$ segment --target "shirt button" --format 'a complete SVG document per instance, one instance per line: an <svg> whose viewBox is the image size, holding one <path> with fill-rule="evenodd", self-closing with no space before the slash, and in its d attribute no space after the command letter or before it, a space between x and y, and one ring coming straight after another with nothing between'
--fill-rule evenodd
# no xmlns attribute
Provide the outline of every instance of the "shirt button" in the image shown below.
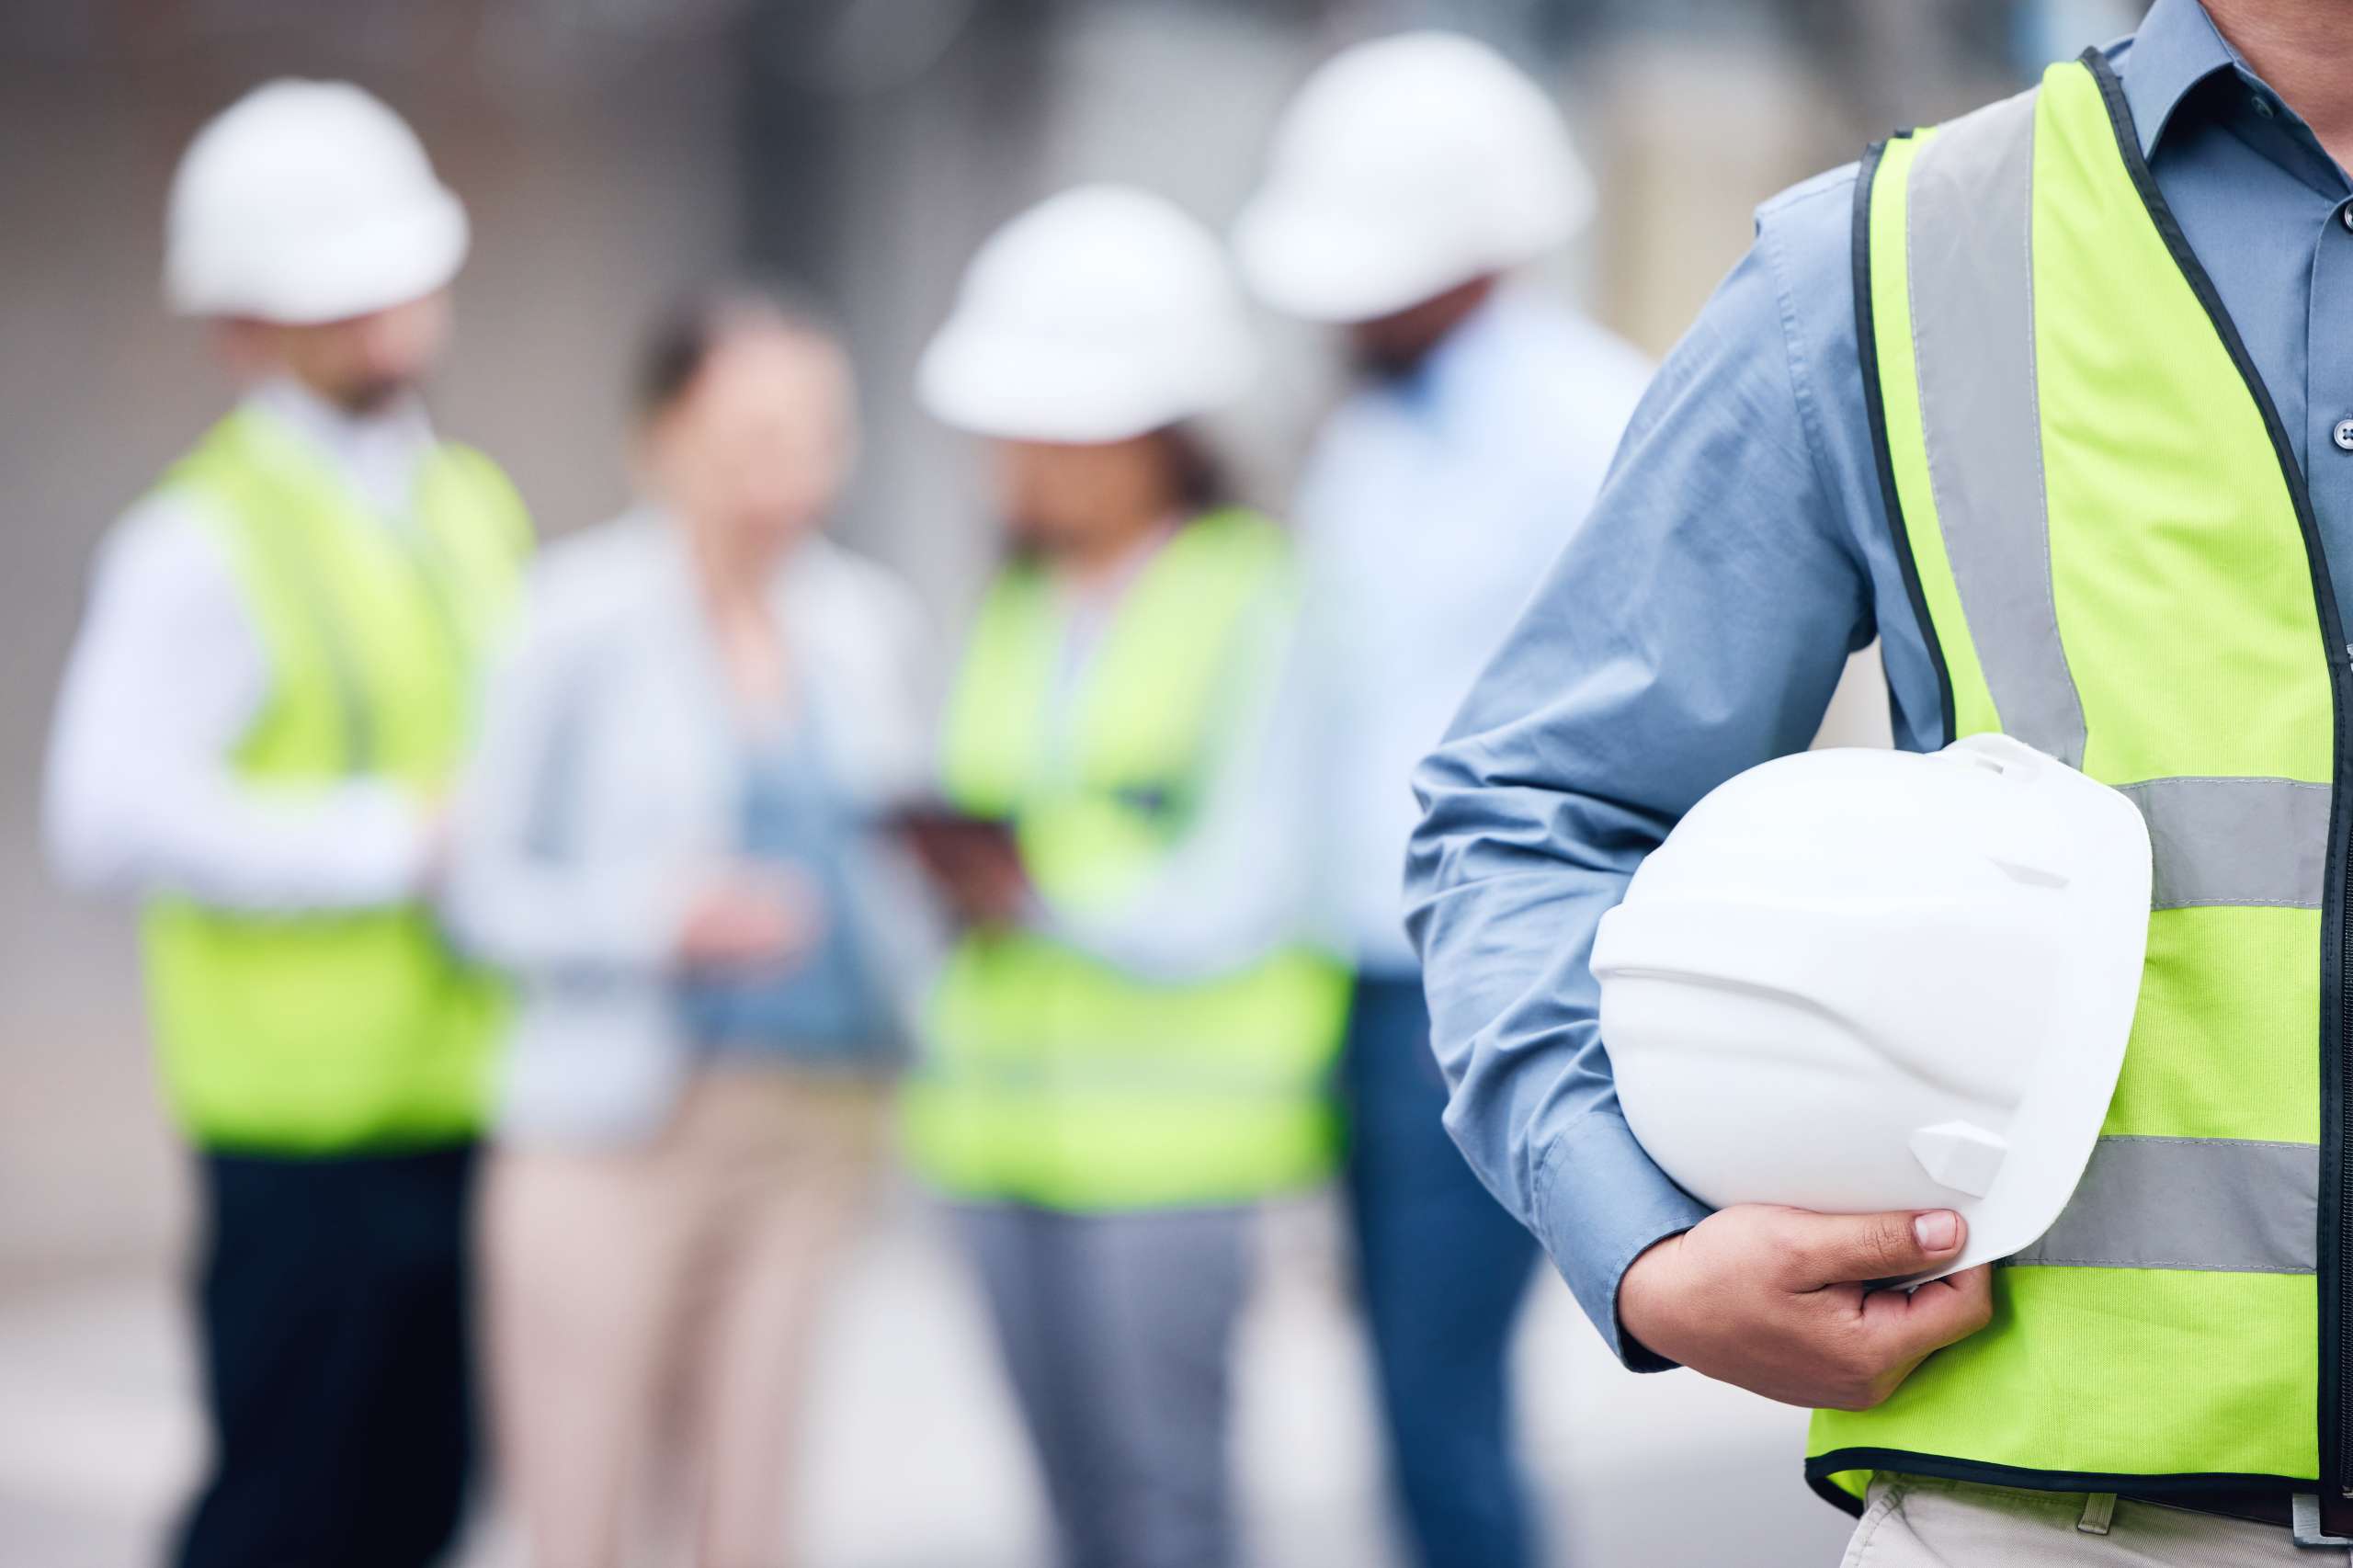
<svg viewBox="0 0 2353 1568"><path fill-rule="evenodd" d="M2333 431L2333 440L2339 449L2348 451L2353 451L2353 418L2338 421Z"/></svg>
<svg viewBox="0 0 2353 1568"><path fill-rule="evenodd" d="M2353 202L2339 208L2338 215L2343 226L2349 231L2353 231Z"/></svg>
<svg viewBox="0 0 2353 1568"><path fill-rule="evenodd" d="M2269 98L2259 93L2251 95L2252 108L2256 114L2264 118L2272 118L2276 112Z"/></svg>

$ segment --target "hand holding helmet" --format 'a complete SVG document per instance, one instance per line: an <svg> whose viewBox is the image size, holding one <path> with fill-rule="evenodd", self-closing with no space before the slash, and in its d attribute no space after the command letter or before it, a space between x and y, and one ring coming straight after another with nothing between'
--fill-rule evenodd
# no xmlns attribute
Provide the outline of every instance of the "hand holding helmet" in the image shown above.
<svg viewBox="0 0 2353 1568"><path fill-rule="evenodd" d="M1991 1266L1981 1266L1910 1290L1868 1289L1867 1281L1932 1272L1959 1256L1967 1239L1966 1222L1949 1210L1834 1216L1774 1205L1746 1204L1721 1210L1690 1231L1659 1242L1635 1260L1621 1278L1618 1306L1622 1331L1651 1351L1711 1377L1787 1403L1816 1408L1863 1409L1882 1403L1926 1356L1984 1327L1992 1316Z"/></svg>
<svg viewBox="0 0 2353 1568"><path fill-rule="evenodd" d="M1771 1397L1847 1409L1878 1403L1931 1351L1984 1325L1991 1307L1987 1265L2029 1247L2065 1209L2090 1158L2121 1067L2139 991L2152 891L2147 826L2129 798L2005 735L1969 736L1936 756L1834 750L1785 757L1745 772L1701 800L1641 869L1594 942L1602 1028L1626 1121L1666 1175L1719 1213L1641 1256L1620 1282L1620 1322L1650 1348ZM1904 1282L1911 1291L1866 1290L1871 1281Z"/></svg>

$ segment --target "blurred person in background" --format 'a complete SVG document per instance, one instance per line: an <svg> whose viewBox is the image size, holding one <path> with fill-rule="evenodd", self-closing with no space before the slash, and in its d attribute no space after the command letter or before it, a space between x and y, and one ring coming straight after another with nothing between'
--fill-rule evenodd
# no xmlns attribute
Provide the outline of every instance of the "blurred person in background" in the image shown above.
<svg viewBox="0 0 2353 1568"><path fill-rule="evenodd" d="M1010 555L983 602L946 716L943 778L958 823L936 825L925 852L967 922L935 996L929 1055L909 1091L914 1155L948 1196L990 1302L1006 1369L1042 1468L1063 1561L1073 1568L1215 1568L1236 1556L1227 1467L1231 1335L1246 1290L1254 1207L1328 1174L1334 1135L1326 1083L1346 996L1339 968L1297 941L1279 850L1299 825L1260 807L1272 698L1294 615L1287 542L1266 517L1228 503L1194 419L1234 400L1255 357L1215 239L1162 199L1121 187L1070 189L1014 220L983 247L920 369L922 399L944 421L991 441Z"/></svg>
<svg viewBox="0 0 2353 1568"><path fill-rule="evenodd" d="M821 533L852 458L855 406L847 357L824 327L756 294L732 290L688 302L651 337L638 388L643 504L547 553L528 586L518 642L493 677L479 748L460 798L447 902L453 926L523 983L485 1189L482 1230L496 1427L537 1564L594 1568L624 1561L649 1463L665 1454L668 1418L682 1417L699 1563L728 1568L788 1561L787 1493L810 1328L876 1168L902 1022L894 985L922 968L904 943L922 926L912 869L887 865L872 824L926 775L929 728L920 702L922 619L908 589Z"/></svg>
<svg viewBox="0 0 2353 1568"><path fill-rule="evenodd" d="M1414 817L1410 771L1434 744L1529 590L1582 520L1650 369L1634 349L1512 274L1558 248L1587 219L1592 191L1560 115L1538 86L1483 44L1431 31L1377 40L1343 52L1311 77L1276 130L1264 186L1241 216L1234 240L1245 279L1275 309L1346 332L1358 384L1314 440L1298 494L1307 633L1299 669L1316 798L1327 803L1324 869L1358 970L1341 1077L1349 1124L1346 1181L1396 1483L1422 1564L1514 1568L1533 1561L1528 1510L1510 1443L1506 1351L1536 1252L1532 1239L1482 1186L1444 1130L1447 1087L1430 1047L1420 971L1402 927L1401 868Z"/></svg>
<svg viewBox="0 0 2353 1568"><path fill-rule="evenodd" d="M71 884L140 898L150 1002L167 1096L199 1152L205 1244L197 1300L213 1470L177 1546L182 1564L423 1564L440 1555L460 1520L472 1454L463 1236L472 1160L500 1009L497 987L444 947L426 903L440 858L439 803L469 724L475 675L529 540L521 504L486 458L437 438L415 389L442 351L468 222L397 115L351 85L281 81L258 88L201 130L180 164L169 203L166 292L177 312L217 323L222 356L253 389L118 525L100 556L86 619L65 677L49 764L47 826L52 860Z"/></svg>

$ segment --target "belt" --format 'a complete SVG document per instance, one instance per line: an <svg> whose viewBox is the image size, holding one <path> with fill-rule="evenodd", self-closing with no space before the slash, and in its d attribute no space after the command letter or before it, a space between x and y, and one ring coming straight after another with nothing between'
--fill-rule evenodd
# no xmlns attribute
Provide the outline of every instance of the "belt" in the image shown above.
<svg viewBox="0 0 2353 1568"><path fill-rule="evenodd" d="M2127 1500L2229 1518L2289 1530L2299 1547L2343 1549L2353 1546L2353 1502L2328 1508L2315 1494L2289 1494L2274 1489L2251 1488L2241 1491L2200 1492L2193 1503L2177 1494L2160 1496L2127 1493L2118 1494Z"/></svg>
<svg viewBox="0 0 2353 1568"><path fill-rule="evenodd" d="M2295 1523L2292 1499L2289 1494L2275 1489L2249 1488L2238 1491L2200 1492L2192 1497L2178 1493L2160 1495L2128 1493L2118 1494L2124 1500L2220 1517L2283 1528L2292 1528Z"/></svg>

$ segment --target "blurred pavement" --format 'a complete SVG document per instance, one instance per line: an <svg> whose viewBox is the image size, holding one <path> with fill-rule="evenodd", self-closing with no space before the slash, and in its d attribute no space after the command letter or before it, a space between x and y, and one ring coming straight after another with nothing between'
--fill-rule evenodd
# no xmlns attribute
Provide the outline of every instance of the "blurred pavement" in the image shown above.
<svg viewBox="0 0 2353 1568"><path fill-rule="evenodd" d="M835 1304L809 1425L805 1538L813 1568L1034 1568L1043 1541L1032 1476L992 1362L975 1300L915 1195L894 1193ZM1837 1560L1845 1526L1797 1478L1802 1415L1685 1374L1637 1379L1612 1364L1558 1280L1546 1275L1531 1301L1518 1349L1525 1450L1548 1509L1552 1561L1591 1568L1669 1568L1737 1561L1750 1568L1825 1568ZM105 1272L0 1289L0 1555L14 1568L117 1568L148 1562L198 1460L189 1364L173 1279L161 1272ZM1337 1290L1333 1215L1318 1203L1280 1210L1267 1226L1267 1276L1245 1331L1239 1464L1258 1568L1388 1568L1397 1561L1386 1541L1361 1345ZM463 1568L521 1568L522 1558L496 1520L483 1520Z"/></svg>

